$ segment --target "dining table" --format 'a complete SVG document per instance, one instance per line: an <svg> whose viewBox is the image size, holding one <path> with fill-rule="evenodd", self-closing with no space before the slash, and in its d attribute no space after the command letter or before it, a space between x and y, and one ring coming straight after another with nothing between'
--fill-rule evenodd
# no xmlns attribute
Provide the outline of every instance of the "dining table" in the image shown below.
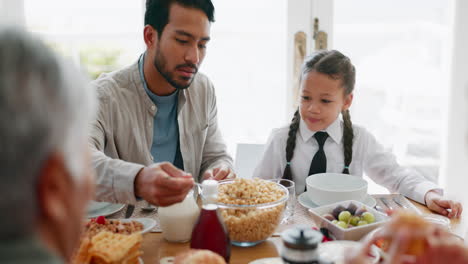
<svg viewBox="0 0 468 264"><path fill-rule="evenodd" d="M269 238L265 241L252 247L245 247L231 246L231 255L229 263L234 264L247 264L257 259L278 257L282 243L280 232L298 224L302 225L306 224L312 227L317 226L308 213L309 209L297 203L296 208L292 217L292 220L285 223L281 223L276 232ZM142 250L143 254L141 258L145 264L173 263L161 261L170 258L190 249L190 243L175 243L166 241L163 236L159 228L143 235ZM434 216L434 218L445 218L449 226L450 232L467 242L468 240L468 226L466 213L463 213L461 217L457 219L449 219L431 212L426 206L406 198L412 209L417 211L419 215L428 216ZM387 195L371 195L377 200L382 197L392 197ZM394 206L402 206L395 203Z"/></svg>

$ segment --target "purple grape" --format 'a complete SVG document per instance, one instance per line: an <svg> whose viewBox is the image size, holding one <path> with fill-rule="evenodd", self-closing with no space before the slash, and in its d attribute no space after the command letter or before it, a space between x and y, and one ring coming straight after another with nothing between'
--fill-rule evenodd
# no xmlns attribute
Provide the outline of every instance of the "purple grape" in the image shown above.
<svg viewBox="0 0 468 264"><path fill-rule="evenodd" d="M325 214L321 217L323 217L328 220L331 221L336 220L336 218L331 214Z"/></svg>
<svg viewBox="0 0 468 264"><path fill-rule="evenodd" d="M336 219L338 219L338 216L341 212L346 210L346 208L344 206L340 205L339 205L333 209L332 214L335 218Z"/></svg>
<svg viewBox="0 0 468 264"><path fill-rule="evenodd" d="M360 216L364 213L367 212L367 209L364 207L357 209L354 215L356 216Z"/></svg>
<svg viewBox="0 0 468 264"><path fill-rule="evenodd" d="M354 215L357 209L357 207L354 203L350 203L348 207L345 209L348 211L353 215Z"/></svg>

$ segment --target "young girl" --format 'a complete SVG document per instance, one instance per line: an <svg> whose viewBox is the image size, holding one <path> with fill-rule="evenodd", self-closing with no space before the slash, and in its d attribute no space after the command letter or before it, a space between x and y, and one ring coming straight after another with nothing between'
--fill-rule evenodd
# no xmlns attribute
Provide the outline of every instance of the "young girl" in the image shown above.
<svg viewBox="0 0 468 264"><path fill-rule="evenodd" d="M450 217L459 217L463 208L460 203L442 198L443 190L413 170L399 166L394 155L386 151L366 129L352 124L348 110L352 103L355 80L355 69L348 57L337 51L320 51L307 58L302 68L300 83L300 105L289 126L273 130L266 146L264 155L254 173L254 177L292 179L296 184L296 193L302 193L305 189L305 180L308 175L324 172L344 173L362 177L364 171L372 180L394 192L398 192L414 200L427 205L429 209ZM342 113L342 120L338 117Z"/></svg>

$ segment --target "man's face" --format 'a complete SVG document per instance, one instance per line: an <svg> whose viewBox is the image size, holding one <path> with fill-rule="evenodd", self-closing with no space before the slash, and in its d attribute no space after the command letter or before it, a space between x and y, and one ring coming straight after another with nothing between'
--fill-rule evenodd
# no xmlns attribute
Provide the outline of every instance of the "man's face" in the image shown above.
<svg viewBox="0 0 468 264"><path fill-rule="evenodd" d="M171 4L168 23L159 37L155 34L158 39L156 45L154 45L154 66L165 79L170 84L177 89L184 89L189 87L193 80L206 54L206 46L210 38L210 23L204 12L198 9L184 7L178 4Z"/></svg>

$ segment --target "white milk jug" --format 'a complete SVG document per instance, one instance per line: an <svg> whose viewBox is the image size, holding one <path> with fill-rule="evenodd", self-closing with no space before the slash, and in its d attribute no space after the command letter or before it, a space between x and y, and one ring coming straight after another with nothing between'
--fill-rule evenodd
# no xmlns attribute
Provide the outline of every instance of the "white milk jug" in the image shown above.
<svg viewBox="0 0 468 264"><path fill-rule="evenodd" d="M159 207L158 211L159 219L163 237L168 241L173 242L186 242L190 240L193 228L198 218L200 211L200 209L196 203L194 197L193 191L190 191L182 202L166 207Z"/></svg>

